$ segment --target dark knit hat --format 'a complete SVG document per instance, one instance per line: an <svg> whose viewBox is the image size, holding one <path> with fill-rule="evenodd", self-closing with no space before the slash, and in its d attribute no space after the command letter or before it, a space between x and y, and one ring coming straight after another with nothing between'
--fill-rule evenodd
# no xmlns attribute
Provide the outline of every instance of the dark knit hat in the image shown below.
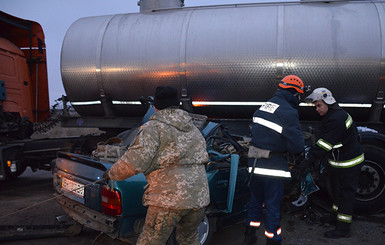
<svg viewBox="0 0 385 245"><path fill-rule="evenodd" d="M178 90L174 88L169 86L160 86L156 88L156 90L154 100L154 106L159 110L160 110L173 106L179 106L180 102L177 91Z"/></svg>

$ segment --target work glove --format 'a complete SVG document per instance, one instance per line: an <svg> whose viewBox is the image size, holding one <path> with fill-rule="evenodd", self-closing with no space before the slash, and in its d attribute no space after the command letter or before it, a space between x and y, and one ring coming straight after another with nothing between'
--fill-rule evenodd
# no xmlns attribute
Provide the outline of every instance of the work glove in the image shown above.
<svg viewBox="0 0 385 245"><path fill-rule="evenodd" d="M111 180L110 179L109 174L109 170L105 171L103 175L103 179L105 179L107 181Z"/></svg>

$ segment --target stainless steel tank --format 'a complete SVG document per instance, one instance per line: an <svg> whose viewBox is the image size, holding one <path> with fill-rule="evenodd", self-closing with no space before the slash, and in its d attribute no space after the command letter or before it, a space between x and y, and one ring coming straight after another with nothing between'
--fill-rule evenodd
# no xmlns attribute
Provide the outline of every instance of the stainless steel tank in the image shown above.
<svg viewBox="0 0 385 245"><path fill-rule="evenodd" d="M143 108L137 103L139 97L153 95L156 86L163 85L176 86L179 90L186 89L193 101L196 112L215 117L250 117L259 104L269 99L277 88L277 82L285 75L294 74L300 77L313 88L326 87L332 91L337 100L365 117L370 105L378 96L380 100L385 88L385 3L372 1L319 2L248 4L176 9L142 13L124 14L83 18L73 23L67 32L62 45L61 62L61 70L64 88L69 99L76 110L82 115L103 116L101 98L108 98L113 106L116 116L138 116L144 114Z"/></svg>

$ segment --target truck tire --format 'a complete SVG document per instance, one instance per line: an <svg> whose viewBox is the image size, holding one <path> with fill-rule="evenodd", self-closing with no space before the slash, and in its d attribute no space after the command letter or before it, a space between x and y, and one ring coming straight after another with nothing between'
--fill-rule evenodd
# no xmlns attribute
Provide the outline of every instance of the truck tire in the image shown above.
<svg viewBox="0 0 385 245"><path fill-rule="evenodd" d="M361 169L361 172L357 190L356 200L355 207L355 213L360 214L372 214L380 211L385 209L385 151L381 148L371 145L363 145L365 157L365 162Z"/></svg>

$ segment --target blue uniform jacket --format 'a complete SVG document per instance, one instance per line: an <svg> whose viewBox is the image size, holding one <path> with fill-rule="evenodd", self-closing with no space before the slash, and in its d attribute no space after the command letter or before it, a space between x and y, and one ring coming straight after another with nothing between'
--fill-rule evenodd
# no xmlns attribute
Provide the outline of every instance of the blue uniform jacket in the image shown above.
<svg viewBox="0 0 385 245"><path fill-rule="evenodd" d="M283 153L290 152L288 153L297 154L303 152L305 143L304 142L304 138L300 126L298 113L297 109L299 104L299 100L293 94L286 90L281 89L276 92L272 98L258 109L253 115L252 138L252 145L259 148L272 151L270 158L259 158L253 174L277 177L291 178L288 164L286 159L284 158Z"/></svg>

